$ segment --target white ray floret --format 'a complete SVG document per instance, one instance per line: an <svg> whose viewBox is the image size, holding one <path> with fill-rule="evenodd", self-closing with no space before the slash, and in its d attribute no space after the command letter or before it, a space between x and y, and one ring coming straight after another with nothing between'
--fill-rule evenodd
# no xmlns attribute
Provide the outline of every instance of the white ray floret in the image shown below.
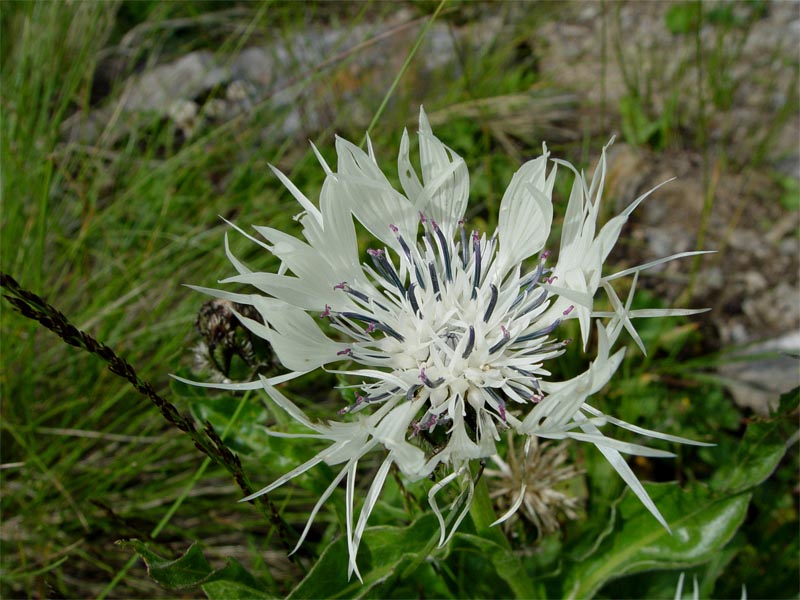
<svg viewBox="0 0 800 600"><path fill-rule="evenodd" d="M277 169L272 170L300 205L304 241L269 227L254 228L263 241L245 234L281 260L277 274L254 271L233 255L225 239L225 251L238 274L222 282L252 285L259 293L243 294L195 287L213 296L255 307L262 321L239 315L240 322L254 334L268 341L288 373L251 383L212 386L232 390L263 388L271 401L310 432L305 435L269 431L270 435L326 440L328 447L247 499L267 493L323 462L341 469L314 506L297 546L303 542L318 511L340 483L345 480L348 573L361 577L356 561L359 545L390 470L395 466L408 482L434 477L427 498L441 525L440 544L446 544L468 512L475 486L470 464L496 455L500 432L508 431L530 438L570 439L595 445L658 520L668 526L620 453L657 457L670 453L608 438L600 429L610 425L669 442L696 443L624 423L586 403L607 384L623 360L625 349L612 351L623 328L645 350L632 322L635 318L694 314L686 310L631 310L633 292L641 271L696 252L682 253L605 276L602 267L632 211L656 189L644 194L600 228L598 221L606 171L605 150L590 182L569 163L550 160L548 149L515 172L501 202L494 235L467 229L464 218L470 188L466 162L434 136L422 109L419 122L420 177L411 164L409 135L404 131L397 163L403 193L394 189L379 167L370 141L367 152L341 138L336 138L337 163L334 171L313 148L326 176L317 206ZM340 419L316 424L274 386L318 368L342 375L356 388L355 402L339 411ZM567 381L554 381L546 364L561 355L569 341L559 338L561 322L577 318L584 347L593 328L597 330L598 355L585 372ZM551 232L556 162L575 174L575 179L566 210L556 262L545 248ZM384 455L356 515L358 462L373 450ZM355 222L376 238L366 255L359 255ZM632 274L631 294L623 303L609 282ZM446 519L436 498L451 486L457 488ZM594 311L594 299L599 289L607 295L612 311ZM519 500L497 522L507 519L521 505Z"/></svg>

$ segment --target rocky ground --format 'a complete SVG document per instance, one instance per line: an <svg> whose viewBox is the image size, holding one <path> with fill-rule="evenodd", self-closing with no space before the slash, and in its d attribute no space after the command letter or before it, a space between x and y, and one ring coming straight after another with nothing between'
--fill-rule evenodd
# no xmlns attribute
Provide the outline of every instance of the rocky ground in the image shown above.
<svg viewBox="0 0 800 600"><path fill-rule="evenodd" d="M740 353L800 349L800 310L797 182L800 178L800 112L798 108L798 72L800 40L800 3L772 2L756 16L743 4L733 4L735 17L748 21L745 27L706 22L696 37L666 28L676 4L664 2L573 3L521 33L518 18L526 3L504 5L502 10L485 9L475 18L441 20L432 27L414 65L395 96L435 104L443 80L461 74L463 54L480 53L498 36L517 35L522 41L519 52L533 55L543 80L528 92L480 100L431 114L434 122L480 112L503 149L519 154L520 140L546 139L556 143L579 143L586 135L603 138L639 122L644 136L637 145L620 135L610 154L609 198L621 206L665 179L677 178L637 211L630 232L632 240L616 259L633 264L700 247L717 251L701 260L695 276L689 276L691 261L673 262L645 284L669 302L713 308L703 320L710 350L727 349ZM62 129L65 142L89 145L122 137L141 115L172 120L186 139L207 127L268 108L283 116L262 133L265 139L303 138L346 119L349 131L365 127L426 20L400 9L389 19L341 30L326 24L310 25L304 32L251 45L225 57L202 49L139 70L115 94L100 101L90 115L77 115ZM777 392L799 384L797 359L775 354L756 362L722 364L717 373L727 379L737 401L762 411ZM120 51L102 65L97 81L113 77L125 53ZM347 116L336 114L332 106L350 106ZM121 45L138 43L135 30Z"/></svg>

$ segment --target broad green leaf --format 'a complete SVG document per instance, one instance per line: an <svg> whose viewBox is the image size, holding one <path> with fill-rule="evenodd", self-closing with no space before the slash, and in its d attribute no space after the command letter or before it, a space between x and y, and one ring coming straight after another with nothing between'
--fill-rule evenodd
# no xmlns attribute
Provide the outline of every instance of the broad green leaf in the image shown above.
<svg viewBox="0 0 800 600"><path fill-rule="evenodd" d="M603 585L612 579L654 568L672 568L692 566L707 561L729 541L743 521L750 498L749 494L719 497L705 486L697 486L685 492L674 484L646 484L648 492L672 528L672 534L663 528L632 493L628 492L620 503L618 520L614 533L601 544L595 553L581 561L572 563L565 570L563 596L571 598L591 597Z"/></svg>
<svg viewBox="0 0 800 600"><path fill-rule="evenodd" d="M210 600L231 600L261 598L269 598L273 597L265 592L259 583L237 560L229 558L224 568L217 570L200 587Z"/></svg>
<svg viewBox="0 0 800 600"><path fill-rule="evenodd" d="M434 515L429 513L407 526L379 526L366 529L358 554L358 565L363 578L363 585L355 576L347 581L348 555L346 542L342 537L327 548L306 576L290 594L288 598L360 598L366 596L373 588L398 572L405 561L413 559L421 552L426 552L426 541L439 536L438 524Z"/></svg>
<svg viewBox="0 0 800 600"><path fill-rule="evenodd" d="M213 569L203 555L197 544L192 544L185 554L176 559L166 559L152 551L140 540L120 541L119 545L132 547L135 551L145 562L149 576L162 586L171 589L180 589L194 587L208 578Z"/></svg>
<svg viewBox="0 0 800 600"><path fill-rule="evenodd" d="M176 559L166 559L151 550L140 540L121 541L119 545L130 546L144 560L149 574L154 581L166 588L176 590L185 590L201 587L210 599L269 598L273 597L265 592L259 582L234 559L230 559L222 569L214 570L203 555L197 544L193 544L183 555Z"/></svg>
<svg viewBox="0 0 800 600"><path fill-rule="evenodd" d="M797 409L799 389L795 389L782 396L779 413L775 416L751 422L739 446L735 459L719 470L712 480L711 485L716 490L733 494L749 489L763 482L772 474L785 454L787 440L797 429L797 417L792 415Z"/></svg>

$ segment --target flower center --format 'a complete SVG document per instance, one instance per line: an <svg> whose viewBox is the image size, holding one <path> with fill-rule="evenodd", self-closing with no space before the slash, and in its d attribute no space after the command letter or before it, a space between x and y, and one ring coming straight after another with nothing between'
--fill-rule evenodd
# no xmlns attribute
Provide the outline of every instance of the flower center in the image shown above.
<svg viewBox="0 0 800 600"><path fill-rule="evenodd" d="M425 399L425 409L412 429L430 432L439 424L452 421L458 411L473 430L485 410L497 423L506 424L506 402L527 403L542 399L539 377L548 373L541 368L542 362L563 352L564 343L547 343L547 337L560 324L561 318L543 318L549 307L547 252L542 253L536 269L524 276L519 271L501 272L496 266L497 238L473 232L468 235L463 222L458 223L457 241L447 237L437 223L420 215L423 232L416 244L409 244L396 227L389 225L397 240L396 262L386 249L368 249L371 265L363 265L370 279L356 287L344 282L335 287L346 294L347 310L335 311L328 306L321 316L331 318L333 327L345 333L353 343L341 353L365 365L380 367L387 377L363 386L355 404L343 410L349 413L370 404L405 395L408 400Z"/></svg>

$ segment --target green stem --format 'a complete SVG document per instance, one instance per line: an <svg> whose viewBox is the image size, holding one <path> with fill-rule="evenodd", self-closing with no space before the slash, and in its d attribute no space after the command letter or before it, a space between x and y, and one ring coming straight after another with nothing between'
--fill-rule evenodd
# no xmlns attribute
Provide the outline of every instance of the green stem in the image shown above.
<svg viewBox="0 0 800 600"><path fill-rule="evenodd" d="M441 0L435 11L423 28L416 41L383 99L366 131L366 135L360 144L362 148L366 142L367 137L377 123L396 88L400 80L407 70L413 58L418 50L428 31L433 24L446 3L446 0Z"/></svg>

